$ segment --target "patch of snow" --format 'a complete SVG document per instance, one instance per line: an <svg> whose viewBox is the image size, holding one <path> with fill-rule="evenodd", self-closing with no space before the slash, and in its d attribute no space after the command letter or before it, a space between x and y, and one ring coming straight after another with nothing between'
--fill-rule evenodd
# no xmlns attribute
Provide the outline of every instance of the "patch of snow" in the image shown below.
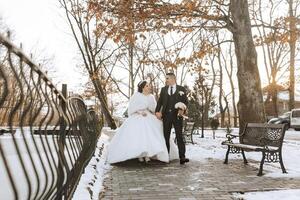
<svg viewBox="0 0 300 200"><path fill-rule="evenodd" d="M108 141L109 137L104 134L102 134L98 141L96 149L94 155L85 169L85 172L83 173L79 183L73 197L73 200L84 200L82 199L88 200L86 199L98 200L100 192L104 189L103 186L103 180L105 179L107 171L109 171L111 167L107 162L106 164L107 148Z"/></svg>
<svg viewBox="0 0 300 200"><path fill-rule="evenodd" d="M204 138L201 138L201 130L199 131L200 135L194 135L193 139L194 139L195 144L194 145L190 144L186 146L186 157L190 158L191 160L195 160L203 162L207 162L210 159L224 159L224 156L226 152L227 147L221 145L221 142L225 140L226 138L226 134L224 130L217 130L215 131L216 139L213 139L213 131L211 130L205 130L204 133Z"/></svg>
<svg viewBox="0 0 300 200"><path fill-rule="evenodd" d="M23 170L22 164L18 155L18 151L19 150L31 185L32 191L36 191L39 186L40 190L38 195L41 196L41 188L48 187L50 182L55 182L55 177L52 175L53 171L58 165L57 149L58 144L55 138L58 136L44 135L31 135L29 127L24 127L23 132L18 128L14 137L10 134L5 134L0 136L0 146L2 151L5 156L5 161L7 162L10 173L11 171L12 178L19 195L18 199L26 199L30 189L27 186L27 182L25 174ZM14 199L14 194L7 170L5 166L4 158L0 155L0 183L6 188L0 190L0 199ZM73 148L75 152L77 147L73 145L76 139L71 136L66 138L65 152L67 164L71 167L74 160L78 158L75 156L74 158L69 156L67 150ZM49 152L53 152L51 157ZM39 178L39 183L36 179ZM17 151L16 145L18 147Z"/></svg>
<svg viewBox="0 0 300 200"><path fill-rule="evenodd" d="M110 165L105 162L107 153L105 147L108 145L110 137L112 137L116 130L110 130L110 128L104 128L103 133L99 140L96 152L98 152L101 145L104 145L103 153L98 162L94 161L97 157L93 158L86 169L86 173L82 177L73 199L97 199L100 193L104 189L102 185L106 173L111 169ZM205 130L204 134L204 138L201 138L201 131L199 131L200 135L194 135L194 145L188 143L187 147L186 156L192 160L203 162L206 162L212 159L224 160L227 147L220 145L222 141L226 140L226 134L225 129L218 129L215 133L215 139L213 139L213 130ZM282 174L279 163L265 163L264 168L265 176L289 178L294 177L300 177L300 170L298 166L300 165L300 151L298 150L300 146L300 136L299 132L294 131L290 129L290 130L286 132L286 137L289 140L285 140L283 147L283 158L285 166L289 174ZM253 152L246 153L246 156L249 160L249 164L254 166L258 169L260 165L257 163L251 163L251 159L260 162L261 158L261 153ZM229 161L232 159L240 159L242 163L242 156L238 154L230 154ZM136 191L143 190L143 188L131 188L132 191ZM189 185L190 190L197 188L197 185ZM195 172L195 178L203 173L205 172ZM128 170L123 173L134 173L136 170ZM162 169L172 169L175 167L166 166ZM233 134L238 134L238 129L233 129ZM207 190L215 191L215 188L207 188ZM167 186L170 184L163 183L159 185ZM238 182L235 184L247 184L242 182ZM202 180L197 180L201 185ZM261 197L262 200L267 198ZM283 190L278 192L284 192ZM294 193L295 191L290 192Z"/></svg>
<svg viewBox="0 0 300 200"><path fill-rule="evenodd" d="M116 130L112 130L112 129L108 127L104 127L102 130L103 135L109 136L108 137L108 141L110 141L114 135L116 133L117 129Z"/></svg>
<svg viewBox="0 0 300 200"><path fill-rule="evenodd" d="M300 191L299 189L295 189L293 190L283 190L273 191L255 192L251 192L243 194L234 194L234 197L238 199L251 200L267 200L265 199L280 200L284 199L293 200L299 200L300 195Z"/></svg>
<svg viewBox="0 0 300 200"><path fill-rule="evenodd" d="M265 176L271 177L296 178L300 177L300 158L300 132L294 131L291 129L285 133L286 135L283 146L283 161L288 174L283 174L280 167L280 163L264 163L264 170ZM212 130L205 130L204 134L204 138L201 138L201 130L199 135L195 135L194 138L195 145L188 144L186 148L186 156L192 160L194 160L202 162L206 162L212 159L224 160L227 148L227 146L220 145L222 141L226 140L226 135L225 130L220 129L216 131L216 139L213 139L213 134ZM249 158L249 165L254 165L258 170L259 164L255 163L251 163L251 159L260 162L261 160L261 152L245 152L248 160ZM229 163L231 159L240 159L242 163L242 158L241 154L229 154ZM233 134L238 134L238 129L233 129Z"/></svg>

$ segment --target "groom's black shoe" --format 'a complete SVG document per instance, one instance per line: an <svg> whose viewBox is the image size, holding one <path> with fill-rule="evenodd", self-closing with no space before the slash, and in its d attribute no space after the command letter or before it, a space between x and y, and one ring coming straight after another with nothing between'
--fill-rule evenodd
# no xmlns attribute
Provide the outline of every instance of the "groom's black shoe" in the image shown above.
<svg viewBox="0 0 300 200"><path fill-rule="evenodd" d="M180 164L186 164L184 163L189 162L189 159L188 158L182 158L184 159L180 159Z"/></svg>

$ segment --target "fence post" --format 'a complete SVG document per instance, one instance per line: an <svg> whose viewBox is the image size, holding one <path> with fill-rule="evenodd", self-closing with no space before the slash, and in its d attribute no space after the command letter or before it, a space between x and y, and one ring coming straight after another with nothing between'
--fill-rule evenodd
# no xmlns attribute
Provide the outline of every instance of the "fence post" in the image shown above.
<svg viewBox="0 0 300 200"><path fill-rule="evenodd" d="M58 200L62 200L62 198L65 193L67 189L66 187L63 191L64 174L62 158L60 159L58 159L58 168L57 187L57 195L56 199ZM60 135L58 137L59 150L60 154L58 154L59 156L64 154L65 143L66 133L66 123L63 117L61 115L60 120L60 132L59 130ZM62 109L63 113L66 113L67 107L66 108L67 105L64 99L60 99L60 105ZM62 94L67 100L67 84L62 84Z"/></svg>

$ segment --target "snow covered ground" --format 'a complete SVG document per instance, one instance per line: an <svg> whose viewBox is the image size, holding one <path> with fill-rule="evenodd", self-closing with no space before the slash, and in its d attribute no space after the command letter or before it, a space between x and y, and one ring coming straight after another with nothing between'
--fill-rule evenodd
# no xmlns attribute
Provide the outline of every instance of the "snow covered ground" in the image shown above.
<svg viewBox="0 0 300 200"><path fill-rule="evenodd" d="M109 140L113 135L115 131L112 131L107 128L104 128L104 133L98 143L97 152L99 147L104 146L104 149L100 158L97 154L91 161L85 173L82 177L79 185L73 199L79 200L88 196L92 199L96 199L101 189L103 189L102 184L106 172L110 170L110 166L105 163L106 153L106 146L109 145ZM226 133L224 129L222 130L216 130L216 139L213 139L213 135L211 130L205 130L203 139L199 134L194 136L195 145L189 144L188 143L187 148L186 156L193 161L207 162L208 160L215 159L223 160L226 152L227 147L221 145L221 142L225 140ZM291 129L286 132L285 141L283 147L283 157L285 166L289 174L282 174L278 163L265 163L264 170L265 176L284 178L300 177L300 133ZM273 195L277 198L272 198L272 200L282 199L278 197L284 196L288 199L294 200L295 199L299 199L299 190L280 190L280 191L249 193L242 195L236 193L236 197L252 200L267 199L265 196ZM261 157L261 153L257 153L252 152L245 154L249 160L253 160L260 161ZM230 159L242 159L241 155L234 155L230 154ZM259 167L257 163L251 163L251 161L248 164L253 165L257 168ZM238 129L233 129L233 133L238 133Z"/></svg>
<svg viewBox="0 0 300 200"><path fill-rule="evenodd" d="M103 133L98 142L94 157L91 160L82 176L73 198L74 200L89 199L98 199L99 195L103 189L103 181L106 175L105 174L112 168L106 162L107 147L109 144L109 140L113 135L115 131L112 131L107 128L103 128ZM300 133L291 129L287 131L283 147L283 158L288 174L282 174L278 163L265 163L264 170L265 176L283 178L300 178ZM196 144L188 144L187 149L186 156L193 161L207 162L209 160L214 159L223 160L226 152L226 147L221 145L221 142L225 140L225 130L216 130L216 139L213 139L211 130L205 130L203 139L199 135L195 135L194 140ZM11 163L13 163L17 158L15 150L11 148L12 144L11 136L7 135L4 135L0 137L0 144L5 147ZM299 197L300 190L281 190L279 191L272 191L271 195L275 195L277 197L283 195L293 200L294 196ZM265 192L259 192L255 193L248 193L238 197L249 200L256 199L266 199L263 195L270 195ZM259 164L251 162L251 160L255 160L259 162L261 158L261 153L246 153L247 158L250 160L249 164L255 166L257 169ZM0 170L0 178L1 183L8 183L7 177L2 170ZM4 190L0 190L0 197L7 197L4 195L11 195L11 191ZM241 155L232 155L231 153L229 159L242 159ZM15 177L22 172L20 167L16 166ZM31 137L25 137L29 144L30 148L32 148L32 141ZM24 139L21 135L17 133L17 142ZM2 159L0 157L0 169L4 168ZM54 142L53 144L49 138L50 144L50 149L54 148ZM22 181L16 182L21 188ZM234 129L233 132L237 133L239 129ZM34 159L38 154L33 154ZM26 192L27 188L25 187L23 192ZM12 198L4 198L8 200ZM272 200L276 200L274 197Z"/></svg>
<svg viewBox="0 0 300 200"><path fill-rule="evenodd" d="M284 142L283 147L283 158L285 166L289 174L283 174L280 167L279 163L265 163L264 168L264 172L266 177L288 178L300 178L300 136L300 132L289 129L286 133ZM197 144L187 146L187 155L191 160L195 160L205 162L210 159L224 159L225 157L226 147L219 144L225 140L225 134L226 134L224 130L217 130L216 135L216 139L212 139L212 131L205 131L205 138L201 138L197 135L195 140ZM273 191L251 192L244 194L234 194L235 199L252 200L268 200L266 199L279 200L285 199L292 200L300 200L300 190L290 190L283 190ZM261 153L252 152L248 153L246 152L247 159L255 160L260 162L261 158ZM242 163L242 156L238 154L237 155L231 154L229 156L229 163L231 159L241 159ZM260 164L256 163L253 163L252 164L250 160L249 164L254 166L258 169ZM234 133L238 133L238 129L233 129Z"/></svg>
<svg viewBox="0 0 300 200"><path fill-rule="evenodd" d="M44 190L48 191L50 188L54 188L56 179L53 173L56 173L55 169L57 168L58 163L57 150L58 146L57 141L57 136L46 136L32 135L29 128L25 127L22 133L18 128L14 136L15 142L14 141L12 135L8 133L0 136L0 146L5 156L5 160L7 161L15 185L18 192L18 199L28 199L29 188L28 183L24 172L14 143L16 143L22 157L30 183L31 191L34 195L38 191L38 195L41 195ZM109 137L104 134L99 140L95 151L95 155L91 160L82 177L77 190L74 196L74 199L98 199L97 197L102 189L101 186L103 181L105 169L109 169L110 166L105 164L106 154L106 147ZM3 157L0 154L0 182L3 187L0 190L0 200L6 200L15 199L13 191L5 165ZM65 155L70 168L71 167L78 155L72 155L73 151L79 151L74 144L77 140L72 136L66 137L66 142ZM33 167L29 154L31 157L36 167ZM72 150L70 158L67 149ZM49 152L52 152L51 156Z"/></svg>
<svg viewBox="0 0 300 200"><path fill-rule="evenodd" d="M26 177L15 146L13 138L10 134L5 134L0 136L0 142L1 148L5 156L5 160L7 161L13 180L19 195L18 199L26 199L29 192L29 183L31 188L31 191L34 195L37 189L40 196L45 188L45 190L55 187L56 178L53 174L58 162L57 151L58 145L56 136L47 136L31 135L29 128L24 127L23 135L18 128L14 137L22 157L28 178L30 183L26 182ZM3 187L0 190L0 199L7 200L14 199L13 191L8 176L2 155L0 156L0 182ZM66 138L65 156L70 167L74 162L77 156L69 157L67 150L73 148L73 150L78 151L74 145L71 145L70 141L76 142L72 136ZM35 166L33 166L29 154L31 156ZM52 152L51 156L49 152Z"/></svg>
<svg viewBox="0 0 300 200"><path fill-rule="evenodd" d="M98 200L100 192L103 190L103 181L105 177L105 173L109 170L110 170L110 165L106 163L106 158L108 141L109 137L108 136L103 134L98 141L94 156L92 158L85 170L85 172L83 173L79 183L73 197L74 200L80 200L89 199Z"/></svg>
<svg viewBox="0 0 300 200"><path fill-rule="evenodd" d="M257 192L251 192L244 194L235 194L234 197L238 199L249 200L266 200L270 199L275 200L299 200L300 198L300 190L296 190L296 189L294 190L281 190L275 191Z"/></svg>
<svg viewBox="0 0 300 200"><path fill-rule="evenodd" d="M282 174L279 163L265 163L264 168L264 176L275 177L282 177L287 178L296 177L300 178L300 141L300 132L289 129L286 134L283 146L283 160L286 168L289 174ZM197 135L196 134L195 139L196 145L187 145L187 151L186 155L192 160L196 160L198 161L205 162L209 159L224 159L227 147L220 145L222 141L226 140L225 135L226 135L225 130L216 130L216 139L212 139L212 130L206 130L204 139ZM255 160L260 162L261 158L261 152L246 152L247 159ZM242 159L241 154L229 154L229 163L231 159ZM258 164L254 163L253 164L250 160L249 165L253 165L258 168ZM238 134L238 129L233 129L233 133Z"/></svg>

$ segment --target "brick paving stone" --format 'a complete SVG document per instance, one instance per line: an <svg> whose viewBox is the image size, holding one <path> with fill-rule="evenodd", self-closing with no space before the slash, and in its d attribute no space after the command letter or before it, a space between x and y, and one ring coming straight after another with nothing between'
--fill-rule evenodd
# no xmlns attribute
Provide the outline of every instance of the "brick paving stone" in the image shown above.
<svg viewBox="0 0 300 200"><path fill-rule="evenodd" d="M283 189L300 189L300 178L274 178L265 176L261 177L256 176L258 169L259 163L255 161L251 160L252 165L244 165L241 160L230 160L229 165L224 165L222 160L217 160L209 159L205 162L201 162L192 160L184 166L180 165L178 162L174 161L169 164L165 164L157 161L152 161L148 164L142 164L135 160L128 161L114 166L104 181L104 187L105 189L101 195L101 199L110 200L138 199L145 200L163 200L167 199L178 200L194 200L198 199L205 200L228 200L233 199L232 193L237 192L264 191Z"/></svg>

